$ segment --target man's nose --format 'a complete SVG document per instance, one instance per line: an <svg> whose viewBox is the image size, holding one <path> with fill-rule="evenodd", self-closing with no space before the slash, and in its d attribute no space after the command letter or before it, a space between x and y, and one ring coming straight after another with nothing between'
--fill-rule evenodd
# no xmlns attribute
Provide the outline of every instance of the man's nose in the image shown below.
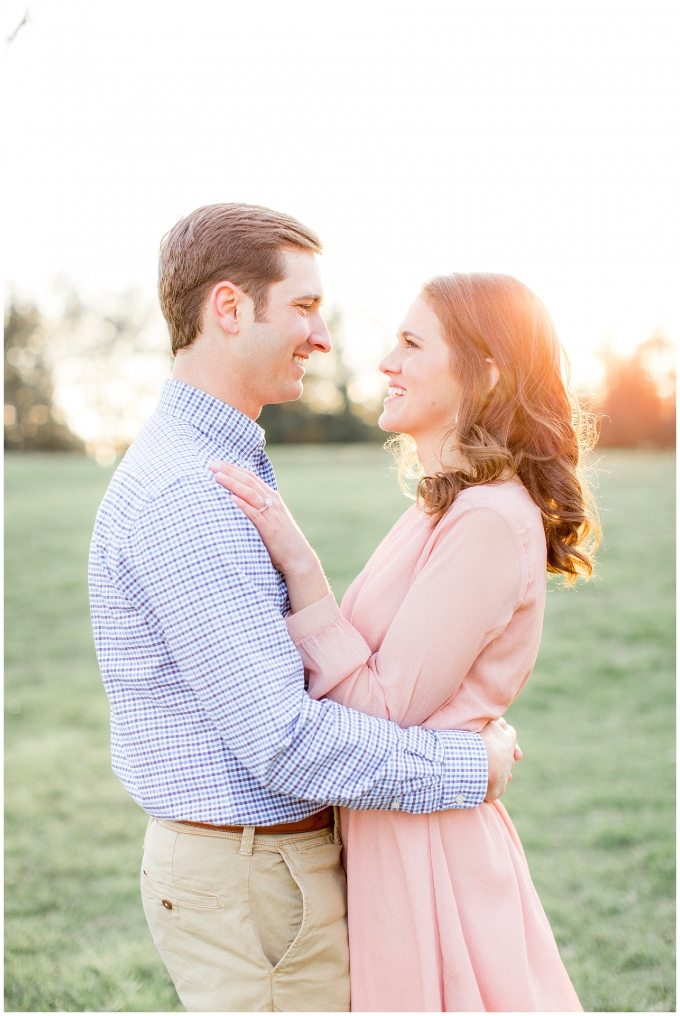
<svg viewBox="0 0 680 1016"><path fill-rule="evenodd" d="M324 319L319 316L313 327L308 340L314 350L325 353L330 352L332 345L330 334L328 328Z"/></svg>

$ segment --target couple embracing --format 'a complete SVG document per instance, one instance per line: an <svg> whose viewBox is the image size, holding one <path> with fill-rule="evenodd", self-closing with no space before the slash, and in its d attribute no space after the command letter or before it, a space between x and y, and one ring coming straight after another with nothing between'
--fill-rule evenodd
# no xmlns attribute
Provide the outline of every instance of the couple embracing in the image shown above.
<svg viewBox="0 0 680 1016"><path fill-rule="evenodd" d="M379 425L399 438L422 472L416 500L386 536L338 606L318 560L278 494L257 418L263 405L299 398L306 359L331 349L322 311L317 234L287 215L244 204L220 204L201 208L178 223L161 243L159 295L172 340L176 364L156 410L113 476L97 517L90 557L91 608L98 658L111 706L113 770L149 817L142 866L142 898L151 933L186 1009L199 1011L582 1011L528 872L520 841L500 800L520 750L502 715L528 679L539 648L548 570L571 580L591 569L587 543L596 532L579 475L578 411L561 369L561 351L550 318L537 297L518 281L503 275L452 275L428 281L405 314L394 348L379 365L391 385Z"/></svg>

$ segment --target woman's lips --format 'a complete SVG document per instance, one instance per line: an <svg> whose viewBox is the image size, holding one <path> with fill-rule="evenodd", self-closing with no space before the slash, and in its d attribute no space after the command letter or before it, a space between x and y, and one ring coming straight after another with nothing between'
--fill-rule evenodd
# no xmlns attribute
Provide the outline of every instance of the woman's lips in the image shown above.
<svg viewBox="0 0 680 1016"><path fill-rule="evenodd" d="M384 404L391 403L399 399L403 398L406 394L406 390L398 386L390 386L388 393L384 400Z"/></svg>

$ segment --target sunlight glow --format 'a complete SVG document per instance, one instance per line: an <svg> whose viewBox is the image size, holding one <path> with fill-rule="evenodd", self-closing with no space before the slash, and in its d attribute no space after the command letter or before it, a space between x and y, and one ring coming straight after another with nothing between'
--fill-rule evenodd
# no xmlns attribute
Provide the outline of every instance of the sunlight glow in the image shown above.
<svg viewBox="0 0 680 1016"><path fill-rule="evenodd" d="M28 21L5 48L8 150L6 227L7 275L21 291L47 302L56 277L71 279L86 296L138 287L153 294L159 238L183 214L214 200L243 200L288 211L317 229L327 246L323 261L328 301L346 311L348 346L369 395L375 365L421 283L432 274L457 270L504 271L532 286L551 311L579 382L596 381L601 368L595 354L606 342L628 351L659 329L678 339L678 65L675 49L676 4L651 0L648 4L507 2L332 2L253 0L249 3L103 2L35 0ZM8 38L23 16L26 3L10 1L3 11L3 35Z"/></svg>

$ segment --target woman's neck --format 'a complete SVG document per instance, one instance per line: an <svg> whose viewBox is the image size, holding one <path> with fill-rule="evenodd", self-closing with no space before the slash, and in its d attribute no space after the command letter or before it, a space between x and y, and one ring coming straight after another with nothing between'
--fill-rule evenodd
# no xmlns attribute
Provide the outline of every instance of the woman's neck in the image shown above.
<svg viewBox="0 0 680 1016"><path fill-rule="evenodd" d="M457 446L455 436L448 435L443 441L441 435L428 435L420 437L415 437L416 447L419 460L426 476L433 476L437 473L449 470L462 469L467 471L470 467L470 460L460 452Z"/></svg>

